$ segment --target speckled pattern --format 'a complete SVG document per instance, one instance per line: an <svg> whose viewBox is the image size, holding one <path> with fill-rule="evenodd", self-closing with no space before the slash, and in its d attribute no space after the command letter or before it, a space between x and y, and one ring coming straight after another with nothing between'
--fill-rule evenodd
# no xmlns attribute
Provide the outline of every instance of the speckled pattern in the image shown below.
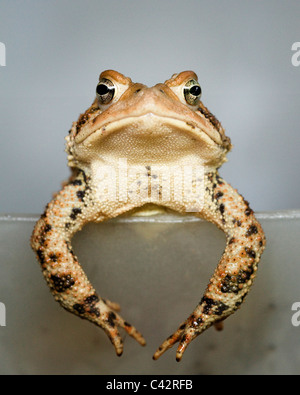
<svg viewBox="0 0 300 395"><path fill-rule="evenodd" d="M32 235L31 244L41 265L44 276L56 300L67 310L94 323L104 329L115 348L117 356L123 353L123 342L117 327L122 328L142 345L146 342L141 334L118 314L119 305L99 296L87 278L72 249L71 238L87 222L99 222L144 206L138 194L126 202L108 194L106 199L100 199L100 195L107 185L103 170L108 163L115 170L120 158L126 158L131 169L139 165L146 169L144 178L148 179L150 166L197 165L203 169L203 206L194 214L214 223L225 232L227 239L226 248L201 300L187 320L158 348L153 357L157 359L178 341L176 359L180 361L188 344L197 336L212 325L220 330L223 320L240 307L252 284L265 243L264 233L247 201L218 175L218 169L226 159L226 154L232 146L220 123L201 102L199 88L187 92L187 87L198 86L197 77L194 72L185 72L174 75L164 83L151 88L136 83L119 73L109 70L100 75L96 99L90 107L73 125L66 140L69 164L73 171L70 179L48 205L36 225ZM169 201L162 203L158 196L152 203L164 206L184 215L188 208L189 196L183 202L171 196ZM106 89L107 79L113 91ZM164 187L162 179L159 187ZM107 180L112 183L115 179Z"/></svg>
<svg viewBox="0 0 300 395"><path fill-rule="evenodd" d="M128 334L136 339L143 346L145 341L140 333L127 322L122 319L117 312L120 305L99 297L83 271L72 249L70 240L73 234L82 228L85 222L93 221L98 212L94 208L91 190L88 184L88 180L83 172L79 172L76 178L72 179L55 197L47 206L45 211L36 225L32 238L32 247L36 252L43 271L44 276L56 300L67 310L91 321L105 330L115 348L118 355L122 354L123 347L121 337L116 326L124 328Z"/></svg>
<svg viewBox="0 0 300 395"><path fill-rule="evenodd" d="M263 231L247 201L215 172L207 174L205 206L201 214L205 219L214 223L225 232L227 240L226 248L216 270L212 277L200 302L188 319L180 325L176 332L169 337L157 350L153 358L156 359L169 348L179 341L176 358L179 361L189 343L197 336L213 324L218 329L222 329L221 322L240 307L252 284L256 273L259 260L265 245L265 239Z"/></svg>

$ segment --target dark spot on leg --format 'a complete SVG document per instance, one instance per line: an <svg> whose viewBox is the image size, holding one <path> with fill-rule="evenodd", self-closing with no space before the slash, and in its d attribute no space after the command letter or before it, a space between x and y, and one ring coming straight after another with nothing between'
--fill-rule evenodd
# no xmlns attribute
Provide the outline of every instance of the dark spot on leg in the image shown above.
<svg viewBox="0 0 300 395"><path fill-rule="evenodd" d="M85 298L84 301L85 304L89 305L97 303L99 300L99 298L97 294L94 294L90 296Z"/></svg>
<svg viewBox="0 0 300 395"><path fill-rule="evenodd" d="M251 225L248 229L245 235L247 237L248 237L254 234L257 234L258 232L257 226L253 225Z"/></svg>
<svg viewBox="0 0 300 395"><path fill-rule="evenodd" d="M218 315L222 315L223 312L229 309L229 306L228 306L222 302L218 302L217 307L214 311L215 314Z"/></svg>
<svg viewBox="0 0 300 395"><path fill-rule="evenodd" d="M45 262L44 254L42 250L40 248L36 251L37 253L40 264L44 264Z"/></svg>
<svg viewBox="0 0 300 395"><path fill-rule="evenodd" d="M97 294L93 294L85 298L82 304L75 304L73 307L78 313L82 315L87 313L91 315L95 315L96 317L100 317L100 310L97 306L96 308L96 304L99 300L99 298Z"/></svg>
<svg viewBox="0 0 300 395"><path fill-rule="evenodd" d="M85 308L83 304L75 304L74 303L73 308L78 314L83 315L85 312Z"/></svg>
<svg viewBox="0 0 300 395"><path fill-rule="evenodd" d="M248 207L245 211L245 215L248 216L253 213L253 210L252 209Z"/></svg>
<svg viewBox="0 0 300 395"><path fill-rule="evenodd" d="M88 310L88 311L90 314L94 314L96 317L100 317L100 309L96 307L92 307L92 305Z"/></svg>
<svg viewBox="0 0 300 395"><path fill-rule="evenodd" d="M44 233L42 234L41 235L39 241L40 245L43 246L45 242L45 233Z"/></svg>
<svg viewBox="0 0 300 395"><path fill-rule="evenodd" d="M216 193L215 197L217 200L221 197L223 196L223 192L220 191Z"/></svg>
<svg viewBox="0 0 300 395"><path fill-rule="evenodd" d="M191 321L190 325L194 327L195 328L202 324L203 322L202 318L198 317L200 318L195 319L194 315L190 317ZM184 329L183 327L182 329Z"/></svg>
<svg viewBox="0 0 300 395"><path fill-rule="evenodd" d="M223 203L221 203L219 207L219 209L222 215L224 213L225 209L225 207Z"/></svg>
<svg viewBox="0 0 300 395"><path fill-rule="evenodd" d="M57 255L55 253L51 253L50 252L49 257L53 262L57 262Z"/></svg>
<svg viewBox="0 0 300 395"><path fill-rule="evenodd" d="M96 294L94 294L89 296L84 299L85 310L91 314L93 314L97 316L98 318L100 315L100 311L98 307L96 307L97 302L99 302L99 296Z"/></svg>
<svg viewBox="0 0 300 395"><path fill-rule="evenodd" d="M52 283L51 285L55 290L56 291L60 293L65 291L73 286L75 283L74 279L72 278L70 274L66 274L68 275L51 275L50 279Z"/></svg>
<svg viewBox="0 0 300 395"><path fill-rule="evenodd" d="M223 185L224 183L223 179L217 174L216 176L216 180L218 184L219 185Z"/></svg>
<svg viewBox="0 0 300 395"><path fill-rule="evenodd" d="M237 282L236 276L230 276L228 273L223 280L221 288L221 292L226 293L233 293L237 294L239 292L239 288Z"/></svg>
<svg viewBox="0 0 300 395"><path fill-rule="evenodd" d="M238 284L243 284L247 282L250 278L254 271L252 267L251 267L247 270L240 270L238 276L237 275L237 280Z"/></svg>
<svg viewBox="0 0 300 395"><path fill-rule="evenodd" d="M108 315L107 321L111 327L114 327L115 325L115 321L116 317L115 313L111 311Z"/></svg>
<svg viewBox="0 0 300 395"><path fill-rule="evenodd" d="M188 335L184 334L181 339L181 342L185 342L187 337L187 336Z"/></svg>
<svg viewBox="0 0 300 395"><path fill-rule="evenodd" d="M80 190L76 192L76 194L79 200L82 201L83 201L83 199L85 195L85 191L82 191Z"/></svg>
<svg viewBox="0 0 300 395"><path fill-rule="evenodd" d="M203 305L203 314L211 314L211 311L212 307L216 305L216 302L212 299L204 296L201 300L200 303L200 305Z"/></svg>
<svg viewBox="0 0 300 395"><path fill-rule="evenodd" d="M254 252L251 248L245 247L245 250L248 256L255 259L256 257L256 255L255 250Z"/></svg>
<svg viewBox="0 0 300 395"><path fill-rule="evenodd" d="M82 208L73 208L72 211L71 215L70 213L70 218L74 220L75 220L78 215L79 214L80 214L82 210L80 209Z"/></svg>
<svg viewBox="0 0 300 395"><path fill-rule="evenodd" d="M242 222L241 221L236 219L235 217L232 221L233 224L236 224L239 228L242 224Z"/></svg>
<svg viewBox="0 0 300 395"><path fill-rule="evenodd" d="M80 179L76 179L72 181L71 180L70 184L76 186L81 186L82 185L82 181Z"/></svg>

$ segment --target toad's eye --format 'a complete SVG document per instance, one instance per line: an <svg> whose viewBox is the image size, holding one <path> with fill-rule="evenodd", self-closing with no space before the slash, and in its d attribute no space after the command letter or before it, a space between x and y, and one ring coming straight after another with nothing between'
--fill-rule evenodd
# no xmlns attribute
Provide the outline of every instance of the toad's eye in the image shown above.
<svg viewBox="0 0 300 395"><path fill-rule="evenodd" d="M101 78L96 88L96 93L99 104L106 105L104 104L109 104L112 100L114 96L115 92L115 86L111 80L105 78Z"/></svg>
<svg viewBox="0 0 300 395"><path fill-rule="evenodd" d="M191 105L196 105L198 102L201 96L201 88L199 84L196 80L192 79L193 80L189 80L185 85L183 91L186 102Z"/></svg>

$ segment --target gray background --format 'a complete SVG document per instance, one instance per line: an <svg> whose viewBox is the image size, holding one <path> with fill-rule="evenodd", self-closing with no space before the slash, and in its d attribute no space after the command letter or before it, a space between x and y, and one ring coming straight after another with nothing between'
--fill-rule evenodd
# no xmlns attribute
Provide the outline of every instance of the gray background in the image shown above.
<svg viewBox="0 0 300 395"><path fill-rule="evenodd" d="M300 67L294 67L291 62L293 42L300 41L299 23L300 1L240 1L164 0L140 1L95 0L23 1L9 0L0 2L0 41L6 45L6 67L0 67L0 128L1 134L0 155L1 177L0 212L21 213L39 213L68 174L64 149L64 138L72 123L92 102L99 72L111 67L138 81L150 85L167 80L173 73L188 69L196 71L203 91L203 101L222 123L235 146L220 174L250 201L255 210L299 209L299 138Z"/></svg>

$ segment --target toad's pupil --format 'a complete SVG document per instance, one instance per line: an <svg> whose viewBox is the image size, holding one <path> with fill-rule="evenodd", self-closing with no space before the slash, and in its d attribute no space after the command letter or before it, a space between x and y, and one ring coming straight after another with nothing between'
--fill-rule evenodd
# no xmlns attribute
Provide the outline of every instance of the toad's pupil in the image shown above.
<svg viewBox="0 0 300 395"><path fill-rule="evenodd" d="M109 88L105 85L103 84L99 84L97 87L97 93L100 95L104 95L108 93L109 92Z"/></svg>
<svg viewBox="0 0 300 395"><path fill-rule="evenodd" d="M191 86L190 93L195 96L199 96L201 94L201 90L200 86L196 85L192 87Z"/></svg>

